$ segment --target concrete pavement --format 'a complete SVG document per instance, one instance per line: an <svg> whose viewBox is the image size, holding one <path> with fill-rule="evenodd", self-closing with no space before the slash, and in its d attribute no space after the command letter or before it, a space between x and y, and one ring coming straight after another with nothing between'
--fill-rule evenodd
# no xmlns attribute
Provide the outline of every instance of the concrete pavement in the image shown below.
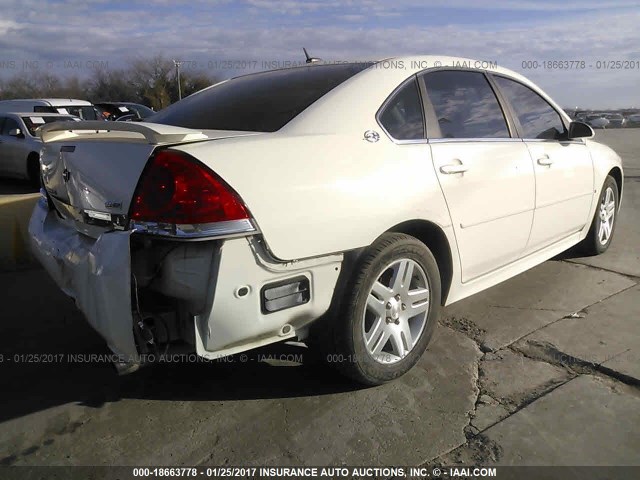
<svg viewBox="0 0 640 480"><path fill-rule="evenodd" d="M41 269L0 274L2 311L0 326L0 379L3 402L0 411L0 465L266 464L315 465L399 464L608 465L640 465L640 361L640 263L639 252L640 184L634 176L640 172L640 140L634 129L598 131L598 138L621 152L628 177L620 220L610 251L600 257L580 258L568 254L446 309L435 338L419 365L401 380L377 388L359 389L313 361L302 346L278 346L253 352L244 363L195 363L158 366L118 378L106 363L88 356L108 353L99 338ZM57 354L46 362L30 353ZM72 362L68 354L82 354Z"/></svg>

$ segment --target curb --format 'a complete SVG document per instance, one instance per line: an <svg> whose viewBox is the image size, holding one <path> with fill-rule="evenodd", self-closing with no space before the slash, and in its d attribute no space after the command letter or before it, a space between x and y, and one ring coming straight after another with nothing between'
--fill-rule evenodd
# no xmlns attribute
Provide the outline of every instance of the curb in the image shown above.
<svg viewBox="0 0 640 480"><path fill-rule="evenodd" d="M12 195L0 196L0 271L13 271L27 267L37 266L37 262L33 256L29 247L28 226L32 211L39 198L39 193Z"/></svg>

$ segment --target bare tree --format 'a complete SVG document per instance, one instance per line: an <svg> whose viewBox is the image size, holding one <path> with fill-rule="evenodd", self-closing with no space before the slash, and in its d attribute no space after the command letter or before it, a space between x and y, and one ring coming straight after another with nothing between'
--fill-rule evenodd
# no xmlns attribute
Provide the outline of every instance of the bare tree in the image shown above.
<svg viewBox="0 0 640 480"><path fill-rule="evenodd" d="M96 102L101 101L127 101L148 105L157 111L178 100L178 87L173 62L160 55L147 59L137 59L130 62L127 68L112 70L98 69L89 78L83 79L76 77L62 77L46 72L23 72L7 79L0 79L0 99L56 97L86 99ZM183 98L220 80L202 71L182 71L180 84Z"/></svg>
<svg viewBox="0 0 640 480"><path fill-rule="evenodd" d="M93 77L89 81L89 96L94 101L133 101L140 104L140 100L137 95L133 84L129 78L129 72L124 70L113 70L109 71L102 69L94 71Z"/></svg>

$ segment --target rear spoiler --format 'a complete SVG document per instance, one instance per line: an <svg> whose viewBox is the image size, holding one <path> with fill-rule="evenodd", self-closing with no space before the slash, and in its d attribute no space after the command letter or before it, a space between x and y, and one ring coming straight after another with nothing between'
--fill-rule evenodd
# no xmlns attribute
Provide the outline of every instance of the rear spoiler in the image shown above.
<svg viewBox="0 0 640 480"><path fill-rule="evenodd" d="M159 124L140 122L79 121L66 121L64 122L56 122L44 125L37 129L37 133L44 143L66 140L116 139L131 140L146 140L146 143L154 145L170 143L176 143L208 139L206 135L199 131L185 128Z"/></svg>

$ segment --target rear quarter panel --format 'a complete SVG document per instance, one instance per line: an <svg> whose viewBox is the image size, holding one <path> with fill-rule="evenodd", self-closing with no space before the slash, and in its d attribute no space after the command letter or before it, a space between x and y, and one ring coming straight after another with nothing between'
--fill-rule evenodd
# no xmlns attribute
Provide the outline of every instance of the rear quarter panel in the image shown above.
<svg viewBox="0 0 640 480"><path fill-rule="evenodd" d="M400 145L394 143L383 134L378 142L370 143L363 139L362 134L287 135L278 132L260 136L184 145L177 148L204 162L238 192L252 213L273 255L282 260L291 260L350 250L369 245L381 234L392 227L407 220L422 219L430 220L443 228L450 225L448 213L433 167L429 146L425 143Z"/></svg>

